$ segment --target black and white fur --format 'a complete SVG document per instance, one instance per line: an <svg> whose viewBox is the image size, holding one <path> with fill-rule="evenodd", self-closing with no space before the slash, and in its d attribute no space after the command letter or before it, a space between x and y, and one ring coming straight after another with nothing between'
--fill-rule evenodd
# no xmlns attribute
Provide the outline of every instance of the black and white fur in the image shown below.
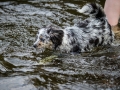
<svg viewBox="0 0 120 90"><path fill-rule="evenodd" d="M83 21L80 21L80 22L71 27L68 27L64 29L60 29L50 26L43 28L38 31L36 42L34 43L34 47L37 48L43 48L56 49L65 52L83 52L90 51L95 47L101 46L112 45L114 39L114 35L111 29L111 27L108 22L106 18L106 16L101 6L95 3L90 3L83 6L82 9L78 9L78 12L91 16Z"/></svg>

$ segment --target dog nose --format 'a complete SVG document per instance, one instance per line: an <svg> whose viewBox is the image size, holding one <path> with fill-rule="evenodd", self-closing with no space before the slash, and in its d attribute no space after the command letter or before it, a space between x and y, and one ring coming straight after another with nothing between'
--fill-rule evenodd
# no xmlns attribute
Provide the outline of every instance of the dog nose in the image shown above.
<svg viewBox="0 0 120 90"><path fill-rule="evenodd" d="M32 46L35 48L37 48L37 45L35 44Z"/></svg>

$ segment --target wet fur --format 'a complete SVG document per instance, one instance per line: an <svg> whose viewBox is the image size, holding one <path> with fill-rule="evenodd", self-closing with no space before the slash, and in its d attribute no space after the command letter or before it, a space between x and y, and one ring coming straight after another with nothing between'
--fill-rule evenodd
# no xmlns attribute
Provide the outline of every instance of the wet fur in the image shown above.
<svg viewBox="0 0 120 90"><path fill-rule="evenodd" d="M114 35L104 13L104 12L101 6L95 3L90 3L83 6L82 9L78 9L78 13L79 12L89 16L91 17L79 22L73 26L72 27L68 27L64 29L59 29L52 26L50 26L43 28L38 31L36 42L34 43L34 47L37 48L37 47L42 48L56 49L65 52L83 52L90 51L95 47L102 46L111 45L114 39ZM42 44L46 44L46 45L50 46L50 48L44 45L39 44L42 42Z"/></svg>

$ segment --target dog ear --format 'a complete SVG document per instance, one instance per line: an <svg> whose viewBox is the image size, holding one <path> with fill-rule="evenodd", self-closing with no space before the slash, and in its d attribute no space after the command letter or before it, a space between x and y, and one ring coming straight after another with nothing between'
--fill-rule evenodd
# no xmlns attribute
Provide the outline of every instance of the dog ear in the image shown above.
<svg viewBox="0 0 120 90"><path fill-rule="evenodd" d="M50 40L53 42L55 50L60 44L61 46L62 42L62 41L64 33L63 30L56 29L52 27L48 30L48 34L50 35Z"/></svg>

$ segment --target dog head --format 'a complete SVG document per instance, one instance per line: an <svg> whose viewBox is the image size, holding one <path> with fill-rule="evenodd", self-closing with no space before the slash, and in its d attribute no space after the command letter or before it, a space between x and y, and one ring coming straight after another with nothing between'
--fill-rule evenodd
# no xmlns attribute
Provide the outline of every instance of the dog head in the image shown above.
<svg viewBox="0 0 120 90"><path fill-rule="evenodd" d="M44 28L43 28L38 31L36 38L36 40L33 46L36 48L43 48L46 49L44 48L52 49L56 49L60 44L61 46L63 35L63 30L56 29L55 27L49 26Z"/></svg>

